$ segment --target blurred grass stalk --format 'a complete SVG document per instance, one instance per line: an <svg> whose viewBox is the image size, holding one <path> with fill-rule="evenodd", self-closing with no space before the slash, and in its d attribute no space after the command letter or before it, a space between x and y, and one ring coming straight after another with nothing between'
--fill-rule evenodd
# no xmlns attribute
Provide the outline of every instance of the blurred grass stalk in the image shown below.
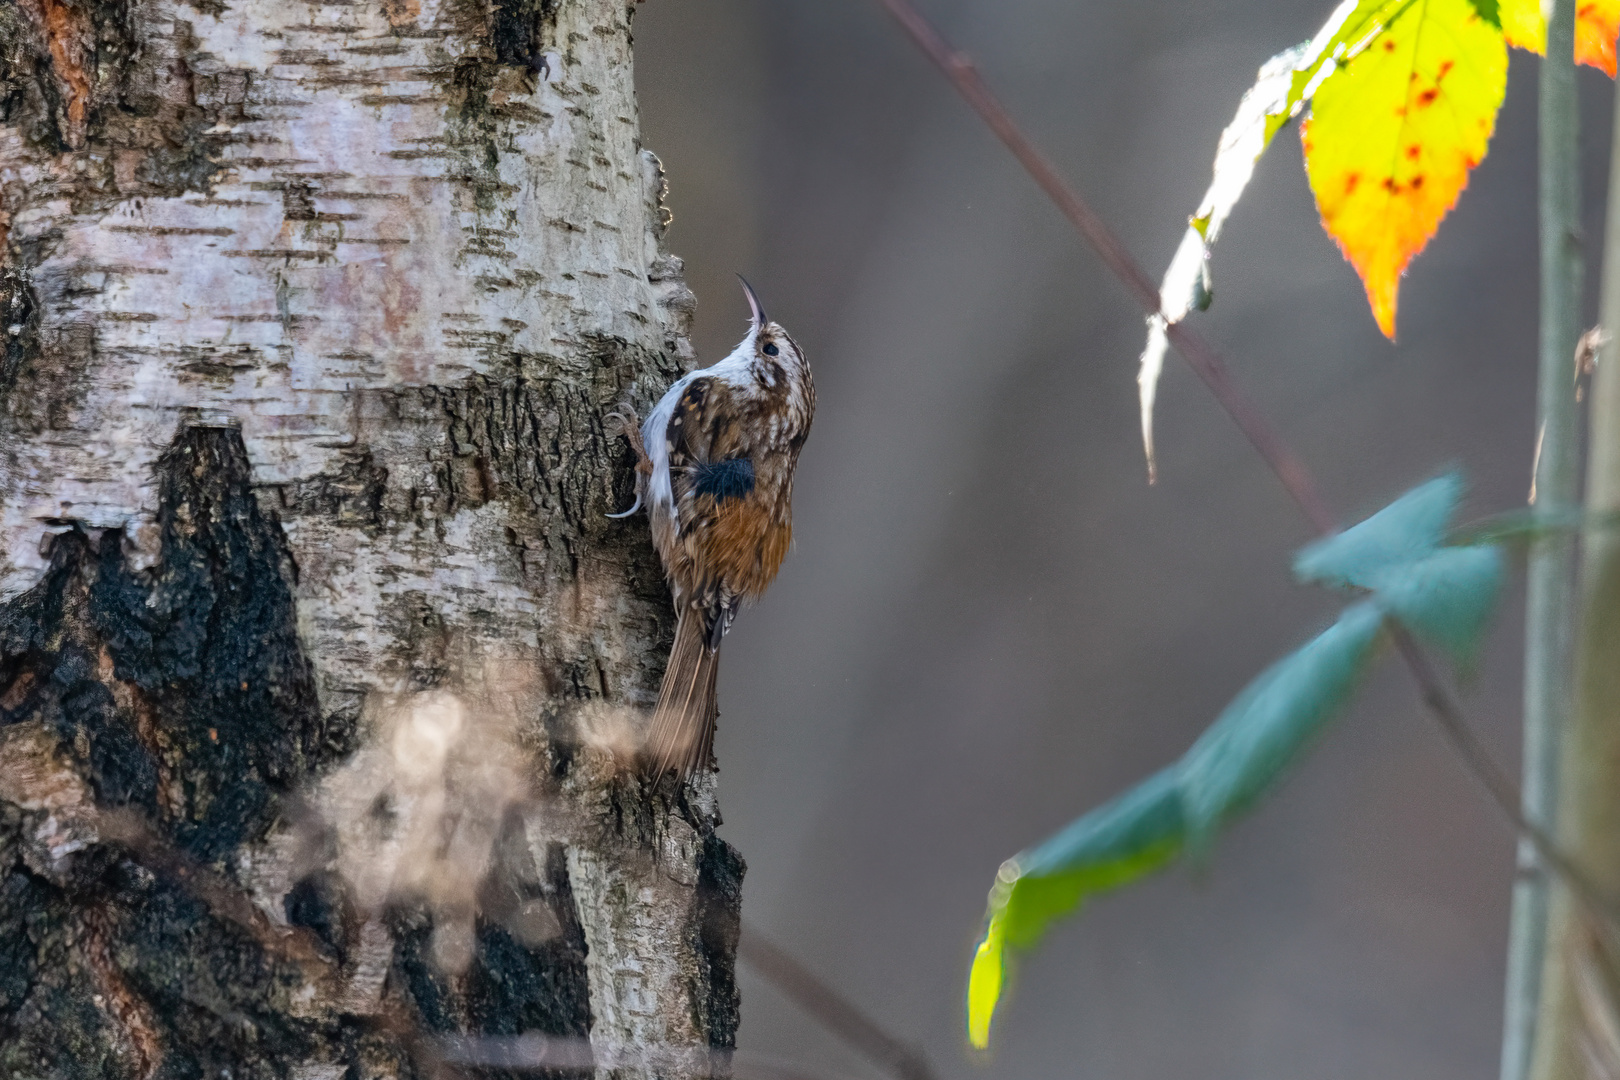
<svg viewBox="0 0 1620 1080"><path fill-rule="evenodd" d="M1579 238L1578 119L1574 64L1575 0L1555 0L1547 14L1546 49L1540 66L1539 137L1539 200L1541 272L1537 430L1532 496L1537 512L1562 512L1575 505L1578 493L1579 439L1574 391L1574 353L1579 334L1582 268ZM1553 531L1532 542L1527 581L1522 812L1527 819L1556 836L1563 738L1570 713L1575 538L1571 535ZM1551 877L1530 843L1520 838L1510 927L1501 1080L1547 1080L1572 1074L1542 1072L1537 1043L1549 1046L1552 1040L1537 1037L1543 1015L1542 986L1562 979L1550 969L1548 953Z"/></svg>
<svg viewBox="0 0 1620 1080"><path fill-rule="evenodd" d="M1607 896L1620 896L1620 537L1613 528L1592 528L1584 535L1573 676L1574 702L1558 763L1557 822L1561 846ZM1530 1074L1531 1080L1563 1080L1616 1074L1620 1067L1620 1046L1615 1043L1616 985L1612 937L1597 928L1561 886L1551 900ZM1620 111L1617 107L1611 159L1601 294L1601 324L1609 334L1592 378L1586 500L1590 516L1620 509L1620 282ZM1566 401L1575 375L1559 375Z"/></svg>

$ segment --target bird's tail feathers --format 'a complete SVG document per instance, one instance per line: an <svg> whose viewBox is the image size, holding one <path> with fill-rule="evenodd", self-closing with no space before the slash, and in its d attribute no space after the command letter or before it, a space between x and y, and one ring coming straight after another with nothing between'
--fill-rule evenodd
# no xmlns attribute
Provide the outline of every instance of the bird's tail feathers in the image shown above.
<svg viewBox="0 0 1620 1080"><path fill-rule="evenodd" d="M642 755L648 772L655 781L673 770L683 782L710 761L717 714L716 685L719 649L709 647L702 613L687 607L680 613L675 641L666 669Z"/></svg>

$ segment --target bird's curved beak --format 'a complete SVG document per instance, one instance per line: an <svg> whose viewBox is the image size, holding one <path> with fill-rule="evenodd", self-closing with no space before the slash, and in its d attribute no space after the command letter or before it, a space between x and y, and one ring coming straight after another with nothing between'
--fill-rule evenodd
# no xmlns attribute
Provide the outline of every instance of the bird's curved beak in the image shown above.
<svg viewBox="0 0 1620 1080"><path fill-rule="evenodd" d="M748 282L739 273L738 277L744 291L750 307L752 327L754 332L757 333L762 330L769 320L755 292Z"/></svg>

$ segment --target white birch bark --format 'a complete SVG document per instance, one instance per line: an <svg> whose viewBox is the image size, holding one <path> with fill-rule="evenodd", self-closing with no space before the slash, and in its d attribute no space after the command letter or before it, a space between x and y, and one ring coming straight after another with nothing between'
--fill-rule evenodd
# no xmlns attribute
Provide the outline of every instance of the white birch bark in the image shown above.
<svg viewBox="0 0 1620 1080"><path fill-rule="evenodd" d="M355 1043L398 1028L510 1033L574 970L543 948L580 938L593 1042L729 1047L737 1019L730 969L741 861L716 838L712 788L649 793L621 767L672 630L666 594L643 527L603 518L628 491L623 448L603 419L623 397L645 403L691 361L680 262L660 252L662 169L639 144L628 0L15 0L0 12L0 317L7 319L0 379L0 597L9 615L0 697L0 766L72 794L70 816L22 780L0 784L0 871L27 879L0 900L0 920L23 925L35 907L108 940L89 960L81 931L27 935L15 988L0 980L0 1029L57 1024L51 1001L87 1003L99 1016L58 1042L105 1058L109 1075L160 1076L166 1061L237 1054L189 1045L208 1027L173 1023L163 995L208 999L186 972L156 973L117 897L97 901L89 854L161 889L165 868L217 874L216 889L193 894L220 932L197 940L199 955L242 932L291 965L247 1012L265 1040L278 1011L304 1025L267 1064L242 1052L236 1077L361 1066L361 1076L422 1067ZM241 716L295 716L303 693L313 720L273 763L235 728L234 685L191 693L223 667L243 666ZM290 595L283 652L228 634L240 605L273 629L280 581ZM533 951L534 988L484 962L486 925ZM13 1041L10 1067L77 1076L38 1038ZM188 661L163 672L168 644L126 627L160 608ZM162 606L192 580L211 582L212 621ZM300 918L312 873L322 875L339 929ZM212 838L240 778L255 784L229 842ZM72 679L108 695L97 720L76 719ZM242 571L226 550L270 568L270 579ZM77 982L50 974L53 961L90 972Z"/></svg>

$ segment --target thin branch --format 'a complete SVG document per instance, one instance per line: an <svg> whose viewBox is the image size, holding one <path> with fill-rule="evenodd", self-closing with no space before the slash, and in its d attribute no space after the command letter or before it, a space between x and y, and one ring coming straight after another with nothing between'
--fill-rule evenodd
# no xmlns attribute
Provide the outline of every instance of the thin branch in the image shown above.
<svg viewBox="0 0 1620 1080"><path fill-rule="evenodd" d="M795 1004L843 1041L901 1080L934 1080L934 1073L926 1056L917 1048L891 1035L791 955L746 923L738 947L738 956Z"/></svg>
<svg viewBox="0 0 1620 1080"><path fill-rule="evenodd" d="M1066 217L1077 228L1148 316L1160 313L1159 291L1119 238L1026 135L987 86L970 57L951 46L908 0L878 0L922 51L933 61ZM1179 322L1170 321L1168 338L1208 387L1261 456L1267 462L1317 531L1324 533L1337 531L1337 521L1317 492L1308 469L1236 384L1227 366L1207 341Z"/></svg>
<svg viewBox="0 0 1620 1080"><path fill-rule="evenodd" d="M1151 280L1117 237L1076 190L1068 184L1022 130L984 82L969 56L953 48L908 0L877 0L895 19L913 42L941 71L1088 242L1148 315L1159 313L1161 300ZM1430 710L1466 767L1484 786L1517 830L1535 847L1548 867L1564 878L1602 920L1620 929L1620 908L1599 892L1546 835L1520 812L1517 789L1491 758L1466 720L1461 708L1418 644L1403 628L1395 625L1396 643ZM1167 330L1171 343L1209 387L1222 406L1267 463L1315 529L1326 535L1337 531L1337 520L1319 496L1309 470L1239 387L1214 349L1199 335L1177 322Z"/></svg>
<svg viewBox="0 0 1620 1080"><path fill-rule="evenodd" d="M267 953L302 966L311 978L336 978L340 973L333 961L323 954L312 932L304 927L273 925L243 888L206 865L201 864L170 844L135 811L122 807L97 812L96 823L101 840L123 846L132 858L147 870L183 887L206 907L213 917L233 924L253 938Z"/></svg>
<svg viewBox="0 0 1620 1080"><path fill-rule="evenodd" d="M1555 841L1523 812L1519 790L1507 773L1495 762L1448 692L1442 679L1409 631L1400 623L1391 621L1391 631L1397 648L1412 671L1426 704L1454 751L1486 789L1493 801L1549 868L1562 878L1592 915L1607 924L1612 933L1620 933L1620 908L1558 847Z"/></svg>
<svg viewBox="0 0 1620 1080"><path fill-rule="evenodd" d="M765 1055L744 1051L653 1043L630 1046L597 1045L587 1038L530 1033L516 1036L445 1036L432 1040L439 1064L459 1069L515 1071L586 1070L635 1070L658 1075L700 1078L734 1077L738 1080L848 1080L836 1074L824 1073Z"/></svg>

